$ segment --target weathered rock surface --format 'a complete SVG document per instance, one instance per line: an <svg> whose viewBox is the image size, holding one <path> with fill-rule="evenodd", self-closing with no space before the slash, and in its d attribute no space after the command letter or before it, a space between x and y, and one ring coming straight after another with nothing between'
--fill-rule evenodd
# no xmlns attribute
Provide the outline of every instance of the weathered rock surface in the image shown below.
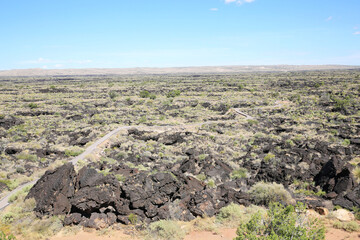
<svg viewBox="0 0 360 240"><path fill-rule="evenodd" d="M68 163L54 170L50 170L46 172L42 178L32 187L26 198L35 198L36 202L36 206L35 211L38 215L52 215L69 213L71 210L71 206L70 199L74 196L75 192L75 181L76 173L72 164Z"/></svg>
<svg viewBox="0 0 360 240"><path fill-rule="evenodd" d="M345 222L347 222L355 220L355 218L353 214L347 210L345 209L339 209L337 210L332 213L334 217L340 221Z"/></svg>
<svg viewBox="0 0 360 240"><path fill-rule="evenodd" d="M140 172L120 184L113 174L105 176L92 168L84 167L76 174L72 164L66 164L53 171L48 171L29 192L27 198L35 198L36 202L35 212L40 216L47 215L66 214L64 225L77 224L97 229L109 226L116 222L120 222L126 224L130 223L129 215L137 216L135 220L149 222L164 219L192 220L198 216L212 216L217 213L220 208L232 202L248 205L250 197L237 189L242 185L241 181L230 181L216 188L209 188L203 183L191 176L186 175L180 171L172 173L160 172L152 174Z"/></svg>

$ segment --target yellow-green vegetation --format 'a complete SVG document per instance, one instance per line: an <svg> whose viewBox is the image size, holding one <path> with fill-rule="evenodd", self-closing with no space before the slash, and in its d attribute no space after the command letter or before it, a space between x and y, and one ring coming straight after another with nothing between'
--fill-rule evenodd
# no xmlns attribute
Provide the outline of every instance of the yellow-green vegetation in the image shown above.
<svg viewBox="0 0 360 240"><path fill-rule="evenodd" d="M15 240L16 239L11 233L10 235L6 234L2 231L0 231L0 240Z"/></svg>
<svg viewBox="0 0 360 240"><path fill-rule="evenodd" d="M360 228L359 224L355 221L345 222L336 221L333 223L333 227L338 229L342 229L346 231L351 232L359 231L360 229Z"/></svg>
<svg viewBox="0 0 360 240"><path fill-rule="evenodd" d="M250 188L249 193L254 201L255 203L259 204L268 205L273 202L283 202L289 204L294 203L294 201L290 193L286 190L282 184L272 183L258 182Z"/></svg>
<svg viewBox="0 0 360 240"><path fill-rule="evenodd" d="M266 162L270 162L269 161L275 158L275 155L273 153L269 153L264 157L264 161Z"/></svg>
<svg viewBox="0 0 360 240"><path fill-rule="evenodd" d="M128 218L131 224L135 225L138 221L138 219L136 215L132 213L128 216Z"/></svg>
<svg viewBox="0 0 360 240"><path fill-rule="evenodd" d="M246 178L247 176L247 169L243 168L241 168L234 170L231 174L231 179L235 179Z"/></svg>
<svg viewBox="0 0 360 240"><path fill-rule="evenodd" d="M184 238L187 232L185 228L181 227L177 221L169 220L159 220L161 221L154 222L149 225L148 234L148 238L155 239L162 239L166 240L169 239L180 240Z"/></svg>
<svg viewBox="0 0 360 240"><path fill-rule="evenodd" d="M317 189L317 191L311 190L309 190L309 185L314 186L315 184L314 182L308 183L310 182L301 182L297 180L294 180L293 185L295 188L294 193L301 194L308 196L320 196L318 197L325 196L326 194L326 192L321 190L322 189Z"/></svg>
<svg viewBox="0 0 360 240"><path fill-rule="evenodd" d="M80 155L84 150L78 147L72 147L70 148L65 150L65 155L69 157L74 157Z"/></svg>
<svg viewBox="0 0 360 240"><path fill-rule="evenodd" d="M285 207L278 203L270 204L267 214L262 216L260 213L255 213L248 222L240 224L237 230L237 236L234 240L250 240L261 239L265 240L284 239L313 240L320 240L325 239L325 226L317 219L310 219L306 217L304 213L306 209L304 205L299 203L295 207L291 205Z"/></svg>
<svg viewBox="0 0 360 240"><path fill-rule="evenodd" d="M29 199L25 200L25 196L26 196L30 188L27 188L15 195L12 199L13 204L6 208L0 215L0 230L7 234L10 233L30 240L34 239L45 239L55 234L64 227L62 222L63 218L62 216L45 217L41 219L37 218L33 210L35 207L35 199Z"/></svg>
<svg viewBox="0 0 360 240"><path fill-rule="evenodd" d="M242 205L232 203L227 206L220 209L219 213L216 218L218 222L227 227L237 227L239 224L248 222L253 214L258 213L263 216L266 212L265 208L253 205L246 207Z"/></svg>
<svg viewBox="0 0 360 240"><path fill-rule="evenodd" d="M353 174L357 181L358 182L360 182L360 167L356 166L353 171Z"/></svg>

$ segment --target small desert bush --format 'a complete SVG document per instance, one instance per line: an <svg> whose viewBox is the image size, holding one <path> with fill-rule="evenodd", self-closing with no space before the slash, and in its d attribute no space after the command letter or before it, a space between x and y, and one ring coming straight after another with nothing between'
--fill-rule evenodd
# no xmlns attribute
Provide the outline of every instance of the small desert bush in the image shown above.
<svg viewBox="0 0 360 240"><path fill-rule="evenodd" d="M353 171L353 175L354 175L356 180L358 181L356 182L360 182L360 167L356 166L358 167L355 167Z"/></svg>
<svg viewBox="0 0 360 240"><path fill-rule="evenodd" d="M0 240L15 240L16 239L12 234L8 235L1 231L0 232Z"/></svg>
<svg viewBox="0 0 360 240"><path fill-rule="evenodd" d="M269 153L264 157L264 161L267 163L271 160L275 158L275 155L271 153Z"/></svg>
<svg viewBox="0 0 360 240"><path fill-rule="evenodd" d="M1 179L0 182L1 183L7 184L6 185L10 191L11 191L18 187L20 183L19 183L18 179Z"/></svg>
<svg viewBox="0 0 360 240"><path fill-rule="evenodd" d="M280 202L288 204L290 204L294 201L290 193L284 188L282 184L272 183L259 182L254 185L253 185L249 191L249 193L256 204L261 204L266 206L270 204L268 203L275 202Z"/></svg>
<svg viewBox="0 0 360 240"><path fill-rule="evenodd" d="M318 219L308 219L304 214L306 207L300 203L295 207L291 205L285 207L277 202L270 205L270 206L266 216L262 216L258 213L254 214L248 222L240 225L237 230L237 236L234 240L253 240L257 239L270 240L290 239L309 240L320 240L325 239L325 229Z"/></svg>
<svg viewBox="0 0 360 240"><path fill-rule="evenodd" d="M128 220L132 223L131 224L135 225L138 221L137 215L136 215L132 213L128 216Z"/></svg>
<svg viewBox="0 0 360 240"><path fill-rule="evenodd" d="M220 209L219 213L216 218L219 223L228 227L235 227L239 225L239 223L243 223L249 221L251 215L257 212L258 212L262 215L266 213L265 212L264 208L258 206L252 205L248 207L247 207L233 203L230 204Z"/></svg>
<svg viewBox="0 0 360 240"><path fill-rule="evenodd" d="M248 173L247 169L243 168L241 168L234 170L231 174L231 179L236 179L245 178L247 177L247 173Z"/></svg>
<svg viewBox="0 0 360 240"><path fill-rule="evenodd" d="M184 238L186 234L186 230L180 226L178 222L170 220L159 220L161 221L154 222L149 225L149 234L151 238L156 239L168 239L179 240Z"/></svg>
<svg viewBox="0 0 360 240"><path fill-rule="evenodd" d="M180 95L181 93L181 91L179 90L173 90L171 91L166 94L167 98L173 98Z"/></svg>
<svg viewBox="0 0 360 240"><path fill-rule="evenodd" d="M156 95L152 93L148 92L150 91L144 90L139 93L139 97L144 98L156 99Z"/></svg>
<svg viewBox="0 0 360 240"><path fill-rule="evenodd" d="M354 213L354 216L356 220L360 220L360 208L356 207L353 207L352 209Z"/></svg>
<svg viewBox="0 0 360 240"><path fill-rule="evenodd" d="M38 159L37 155L33 154L29 154L29 152L27 151L23 151L17 155L16 156L17 159L29 161L34 162L36 162Z"/></svg>
<svg viewBox="0 0 360 240"><path fill-rule="evenodd" d="M75 157L79 155L83 152L84 152L84 150L78 147L73 147L65 150L65 155L69 157Z"/></svg>
<svg viewBox="0 0 360 240"><path fill-rule="evenodd" d="M220 225L215 221L215 217L208 217L204 216L206 217L198 217L195 219L191 221L192 232L193 231L206 231L216 233L218 233L218 230Z"/></svg>
<svg viewBox="0 0 360 240"><path fill-rule="evenodd" d="M113 100L119 95L114 91L110 91L108 94L111 99Z"/></svg>
<svg viewBox="0 0 360 240"><path fill-rule="evenodd" d="M333 227L338 229L342 229L348 232L360 231L360 227L358 223L354 221L346 222L335 221L333 224Z"/></svg>
<svg viewBox="0 0 360 240"><path fill-rule="evenodd" d="M39 108L37 107L39 106L35 103L29 103L27 106L31 109Z"/></svg>
<svg viewBox="0 0 360 240"><path fill-rule="evenodd" d="M8 201L11 203L15 201L21 196L23 196L23 195L28 193L30 190L32 186L31 184L31 186L27 186L25 187L21 190L14 194L10 196Z"/></svg>

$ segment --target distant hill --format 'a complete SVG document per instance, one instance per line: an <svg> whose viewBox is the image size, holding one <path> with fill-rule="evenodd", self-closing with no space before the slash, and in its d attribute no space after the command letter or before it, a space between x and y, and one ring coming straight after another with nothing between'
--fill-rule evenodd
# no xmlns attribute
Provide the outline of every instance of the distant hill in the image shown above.
<svg viewBox="0 0 360 240"><path fill-rule="evenodd" d="M318 70L326 70L349 69L360 69L360 66L334 65L268 65L252 66L214 66L192 67L183 67L161 68L100 68L78 69L26 69L6 70L0 71L0 76L47 76L70 75L120 75L143 74L188 74L197 73L201 74L210 73L220 73L255 72L278 71L284 72L285 71L295 71Z"/></svg>

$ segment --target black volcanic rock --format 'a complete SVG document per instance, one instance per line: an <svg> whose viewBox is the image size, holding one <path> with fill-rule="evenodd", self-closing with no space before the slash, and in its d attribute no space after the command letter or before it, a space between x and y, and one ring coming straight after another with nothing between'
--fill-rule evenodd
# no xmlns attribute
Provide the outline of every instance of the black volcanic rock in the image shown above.
<svg viewBox="0 0 360 240"><path fill-rule="evenodd" d="M48 170L32 188L26 198L34 198L36 202L35 212L39 215L51 215L64 214L69 213L71 209L70 198L72 198L75 192L75 181L76 173L72 164L68 163L54 170Z"/></svg>

